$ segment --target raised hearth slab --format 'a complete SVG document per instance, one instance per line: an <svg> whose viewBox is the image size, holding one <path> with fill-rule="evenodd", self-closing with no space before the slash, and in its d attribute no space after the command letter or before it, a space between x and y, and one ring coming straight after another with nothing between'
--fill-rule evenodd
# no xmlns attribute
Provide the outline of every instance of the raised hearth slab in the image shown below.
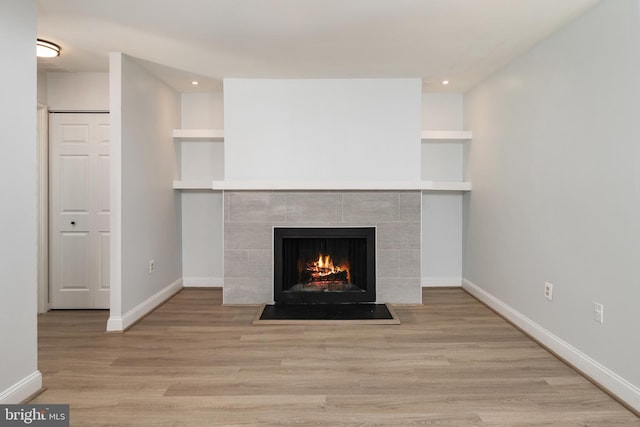
<svg viewBox="0 0 640 427"><path fill-rule="evenodd" d="M309 325L320 324L326 325L337 324L341 325L350 324L393 325L400 324L400 320L389 304L273 304L261 306L255 319L252 323L256 325L272 325L295 324Z"/></svg>

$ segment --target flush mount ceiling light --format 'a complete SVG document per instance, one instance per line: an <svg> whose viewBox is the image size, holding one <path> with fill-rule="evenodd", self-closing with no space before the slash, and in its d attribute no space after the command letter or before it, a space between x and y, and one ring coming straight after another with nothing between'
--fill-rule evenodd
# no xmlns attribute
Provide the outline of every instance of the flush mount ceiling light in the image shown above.
<svg viewBox="0 0 640 427"><path fill-rule="evenodd" d="M447 80L443 80L442 83L444 85L448 85L449 83L449 81Z"/></svg>
<svg viewBox="0 0 640 427"><path fill-rule="evenodd" d="M40 39L37 39L37 49L36 51L37 57L47 58L51 58L59 56L61 50L60 46L48 41Z"/></svg>

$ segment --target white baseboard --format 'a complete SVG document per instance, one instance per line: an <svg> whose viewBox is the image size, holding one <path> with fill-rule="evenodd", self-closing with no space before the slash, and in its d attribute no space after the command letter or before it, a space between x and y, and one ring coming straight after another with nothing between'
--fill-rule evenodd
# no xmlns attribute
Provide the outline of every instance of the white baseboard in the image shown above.
<svg viewBox="0 0 640 427"><path fill-rule="evenodd" d="M462 277L421 277L421 287L425 288L428 287L462 287Z"/></svg>
<svg viewBox="0 0 640 427"><path fill-rule="evenodd" d="M42 376L41 371L37 370L6 390L0 393L0 404L19 404L28 398L39 392L42 388Z"/></svg>
<svg viewBox="0 0 640 427"><path fill-rule="evenodd" d="M568 343L517 311L469 280L463 278L462 287L479 300L514 324L575 368L594 381L610 393L635 410L640 412L640 389Z"/></svg>
<svg viewBox="0 0 640 427"><path fill-rule="evenodd" d="M119 332L123 331L141 319L179 291L183 288L182 279L178 279L166 287L150 297L130 310L122 316L111 316L107 323L107 331L114 332Z"/></svg>
<svg viewBox="0 0 640 427"><path fill-rule="evenodd" d="M223 283L224 279L217 277L183 277L183 287L223 287Z"/></svg>

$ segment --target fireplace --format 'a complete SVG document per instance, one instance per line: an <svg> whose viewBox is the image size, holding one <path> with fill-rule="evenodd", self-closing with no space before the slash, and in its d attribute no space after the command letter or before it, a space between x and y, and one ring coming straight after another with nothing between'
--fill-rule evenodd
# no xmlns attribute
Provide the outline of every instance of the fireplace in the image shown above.
<svg viewBox="0 0 640 427"><path fill-rule="evenodd" d="M368 271L376 270L369 283L375 279L375 303L421 304L421 214L422 192L416 191L229 191L223 193L224 213L223 247L224 253L223 303L228 305L237 304L272 304L274 300L274 270L283 266L274 268L274 228L317 227L350 227L375 226L375 244L368 253L375 253L375 266ZM282 269L278 274L282 277Z"/></svg>
<svg viewBox="0 0 640 427"><path fill-rule="evenodd" d="M375 282L376 278L375 257L375 227L329 228L276 228L274 230L274 299L277 304L330 304L376 302Z"/></svg>

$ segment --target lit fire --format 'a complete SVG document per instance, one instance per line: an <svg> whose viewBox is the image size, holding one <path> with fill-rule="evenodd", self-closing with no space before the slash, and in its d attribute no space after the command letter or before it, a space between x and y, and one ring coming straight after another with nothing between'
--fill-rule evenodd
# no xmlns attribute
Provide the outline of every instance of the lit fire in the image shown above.
<svg viewBox="0 0 640 427"><path fill-rule="evenodd" d="M350 273L348 265L334 265L330 255L319 254L318 260L307 264L306 269L310 274L311 282L324 283L330 282L351 283Z"/></svg>

